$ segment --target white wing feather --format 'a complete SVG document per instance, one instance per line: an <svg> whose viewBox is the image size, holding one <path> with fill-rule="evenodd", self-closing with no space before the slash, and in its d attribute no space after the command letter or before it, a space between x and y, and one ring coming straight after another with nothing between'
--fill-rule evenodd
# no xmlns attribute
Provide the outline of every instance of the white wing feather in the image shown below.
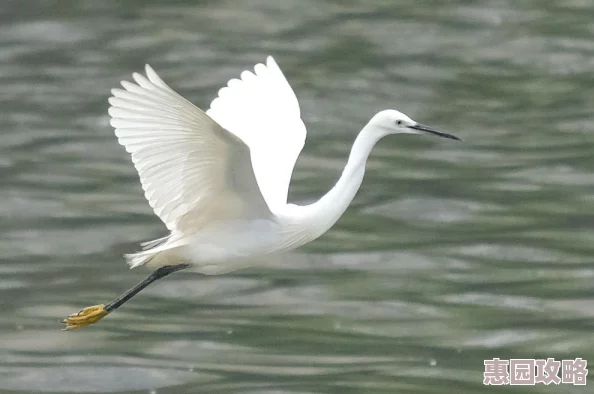
<svg viewBox="0 0 594 394"><path fill-rule="evenodd" d="M291 87L274 59L269 56L266 65L260 63L255 66L255 73L245 70L241 75L241 79L231 79L226 87L222 88L206 113L222 126L244 141L250 148L252 165L260 190L270 209L274 212L286 204L290 180L297 159L305 143L306 129L300 115L299 103Z"/></svg>
<svg viewBox="0 0 594 394"><path fill-rule="evenodd" d="M147 65L146 70L147 77L134 73L133 77L136 83L122 82L123 89L113 89L109 111L111 122L119 141L131 155L147 199L156 214L171 232L183 232L192 229L197 230L210 220L220 220L249 217L267 217L270 213L258 187L250 161L250 150L241 140L225 130L202 111L174 91Z"/></svg>

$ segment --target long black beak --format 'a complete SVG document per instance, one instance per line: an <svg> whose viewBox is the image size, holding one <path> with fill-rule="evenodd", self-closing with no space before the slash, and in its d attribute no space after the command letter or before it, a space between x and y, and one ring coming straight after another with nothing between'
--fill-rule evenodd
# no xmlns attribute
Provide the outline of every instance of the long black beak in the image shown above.
<svg viewBox="0 0 594 394"><path fill-rule="evenodd" d="M456 140L463 141L462 139L453 135L441 132L424 125L417 123L415 125L409 126L408 127L412 129L429 133L442 137L451 139Z"/></svg>

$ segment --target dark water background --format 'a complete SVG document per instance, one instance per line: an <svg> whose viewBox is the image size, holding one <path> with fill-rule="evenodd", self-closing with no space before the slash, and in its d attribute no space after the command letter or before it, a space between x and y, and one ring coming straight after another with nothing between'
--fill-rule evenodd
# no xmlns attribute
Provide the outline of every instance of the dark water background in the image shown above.
<svg viewBox="0 0 594 394"><path fill-rule="evenodd" d="M583 386L487 388L481 384L484 358L594 358L594 71L594 6L590 0L552 1L529 0L383 1L252 0L248 1L53 1L2 1L0 13L0 391L8 393L70 392L173 393L371 393L590 392ZM291 200L307 200L322 196L338 177L356 133L378 109L397 108L417 120L463 137L466 143L413 136L387 137L374 150L363 186L351 208L327 235L269 268L255 268L217 277L177 274L153 286L102 323L77 332L62 332L58 319L87 305L108 301L143 278L148 272L127 269L120 254L136 250L138 242L164 235L165 229L146 203L130 159L114 138L107 116L109 90L149 62L169 84L197 104L205 108L222 84L270 54L274 55L299 97L309 137L293 178Z"/></svg>

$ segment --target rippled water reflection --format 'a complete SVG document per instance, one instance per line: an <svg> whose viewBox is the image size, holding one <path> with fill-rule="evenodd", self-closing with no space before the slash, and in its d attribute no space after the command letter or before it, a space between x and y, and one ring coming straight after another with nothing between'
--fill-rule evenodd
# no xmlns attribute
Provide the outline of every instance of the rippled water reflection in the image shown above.
<svg viewBox="0 0 594 394"><path fill-rule="evenodd" d="M594 7L587 1L548 2L537 1L365 2L310 1L183 2L153 3L133 1L122 4L85 1L9 2L0 13L0 178L0 389L5 392L312 393L478 393L486 390L482 383L484 358L591 358L594 266L591 262L594 206L593 59ZM145 202L130 159L114 138L106 114L109 89L149 62L168 83L199 105L206 106L221 85L268 54L274 54L299 97L310 135L294 176L291 199L310 200L321 196L339 175L357 131L376 110L394 106L420 121L464 137L465 143L412 136L387 138L374 150L364 185L351 208L328 235L268 268L255 268L217 277L178 274L155 285L100 324L79 332L61 333L58 319L85 305L108 301L147 275L142 271L128 271L120 254L135 250L137 242L163 235L164 228ZM552 389L539 384L525 392L588 392L566 384Z"/></svg>

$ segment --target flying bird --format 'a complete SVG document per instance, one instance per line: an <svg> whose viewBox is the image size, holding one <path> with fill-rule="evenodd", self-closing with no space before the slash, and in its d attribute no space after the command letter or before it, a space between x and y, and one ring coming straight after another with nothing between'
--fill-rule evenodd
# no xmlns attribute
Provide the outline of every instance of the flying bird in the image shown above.
<svg viewBox="0 0 594 394"><path fill-rule="evenodd" d="M232 79L219 92L206 112L195 106L168 86L149 65L144 66L146 75L133 73L133 82L121 81L122 87L111 90L109 116L119 142L131 156L148 203L170 232L167 236L141 244L142 250L125 256L130 268L148 267L154 270L146 279L110 303L87 307L63 320L68 331L95 323L118 308L151 283L176 271L189 270L211 275L220 274L247 267L268 255L289 251L315 240L331 228L346 210L362 183L367 159L374 145L383 137L394 134L430 134L456 140L461 139L416 122L401 112L390 109L379 112L363 127L354 142L346 166L334 187L316 202L309 205L297 205L286 202L291 175L306 138L306 128L301 118L299 103L294 92L274 59L269 56L264 64L256 64L253 71L243 71L238 79Z"/></svg>

